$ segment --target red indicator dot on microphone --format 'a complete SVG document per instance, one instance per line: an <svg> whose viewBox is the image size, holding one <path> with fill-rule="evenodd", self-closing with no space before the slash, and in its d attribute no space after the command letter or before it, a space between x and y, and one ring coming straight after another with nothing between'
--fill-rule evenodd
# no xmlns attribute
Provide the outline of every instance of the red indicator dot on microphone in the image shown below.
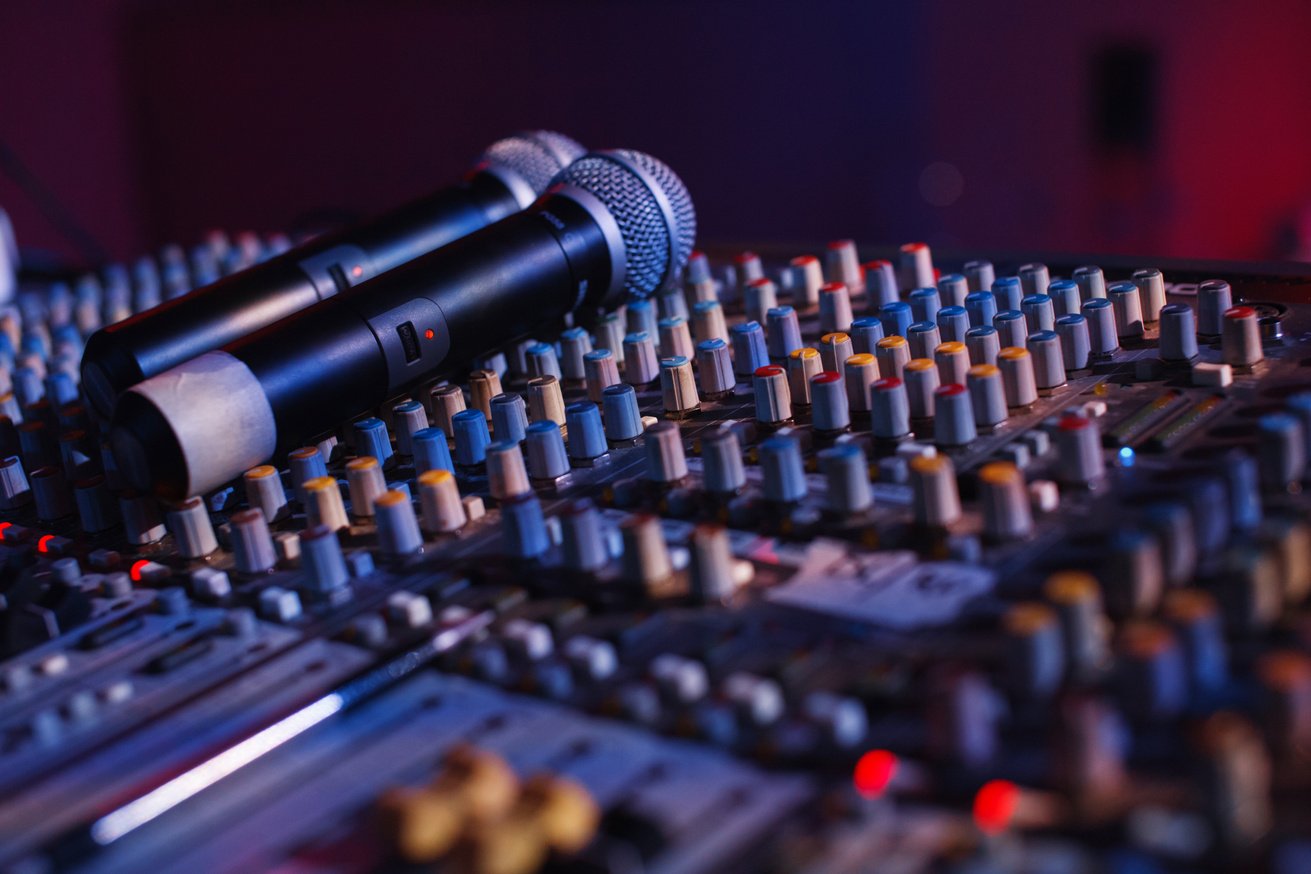
<svg viewBox="0 0 1311 874"><path fill-rule="evenodd" d="M895 775L898 764L896 755L886 750L874 750L864 754L857 762L853 775L853 782L858 794L869 799L877 799L883 794Z"/></svg>
<svg viewBox="0 0 1311 874"><path fill-rule="evenodd" d="M142 573L145 567L151 563L147 560L142 559L135 562L131 565L129 572L130 578L135 582L140 582L142 578Z"/></svg>
<svg viewBox="0 0 1311 874"><path fill-rule="evenodd" d="M362 265L355 265L351 271L353 277L358 278L362 276L364 271Z"/></svg>
<svg viewBox="0 0 1311 874"><path fill-rule="evenodd" d="M1019 797L1019 788L1014 784L1005 780L993 780L983 785L976 795L973 808L973 817L979 829L990 834L1000 832L1008 826L1015 813Z"/></svg>
<svg viewBox="0 0 1311 874"><path fill-rule="evenodd" d="M425 329L424 335L426 339L431 340L435 337L435 331L432 329Z"/></svg>

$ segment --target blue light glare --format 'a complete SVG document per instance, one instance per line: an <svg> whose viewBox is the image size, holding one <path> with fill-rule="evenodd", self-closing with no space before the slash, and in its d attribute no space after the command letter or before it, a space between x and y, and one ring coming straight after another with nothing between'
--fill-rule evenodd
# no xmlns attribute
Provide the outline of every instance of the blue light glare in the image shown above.
<svg viewBox="0 0 1311 874"><path fill-rule="evenodd" d="M1134 466L1135 461L1135 453L1133 449L1129 447L1122 447L1118 453L1121 466L1126 468Z"/></svg>

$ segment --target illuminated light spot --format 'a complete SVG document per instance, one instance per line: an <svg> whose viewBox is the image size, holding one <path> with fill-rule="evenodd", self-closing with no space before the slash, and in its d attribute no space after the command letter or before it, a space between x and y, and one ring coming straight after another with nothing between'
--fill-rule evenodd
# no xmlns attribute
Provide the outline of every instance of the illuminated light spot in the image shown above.
<svg viewBox="0 0 1311 874"><path fill-rule="evenodd" d="M47 534L42 536L38 541L37 547L39 552L44 553L49 553L49 545L52 540L55 539L55 535L51 534Z"/></svg>
<svg viewBox="0 0 1311 874"><path fill-rule="evenodd" d="M862 755L856 764L853 775L853 783L858 793L863 797L869 799L877 799L883 795L897 771L898 761L896 755L886 750L873 750Z"/></svg>
<svg viewBox="0 0 1311 874"><path fill-rule="evenodd" d="M142 559L133 563L130 568L129 574L131 579L135 582L140 582L142 579L142 572L150 563L148 560Z"/></svg>
<svg viewBox="0 0 1311 874"><path fill-rule="evenodd" d="M434 339L435 335L435 331L431 328L425 330L424 335L426 339L430 340Z"/></svg>
<svg viewBox="0 0 1311 874"><path fill-rule="evenodd" d="M976 795L973 807L973 817L978 828L986 833L995 834L1007 828L1011 821L1018 805L1019 789L1015 784L1005 780L993 780L983 785Z"/></svg>
<svg viewBox="0 0 1311 874"><path fill-rule="evenodd" d="M6 538L4 537L5 531L11 527L12 527L13 523L9 522L0 522L0 541L2 541Z"/></svg>
<svg viewBox="0 0 1311 874"><path fill-rule="evenodd" d="M1120 449L1118 455L1121 466L1127 468L1134 466L1136 456L1133 449L1127 446Z"/></svg>
<svg viewBox="0 0 1311 874"><path fill-rule="evenodd" d="M358 278L362 276L364 271L362 265L355 265L351 271L353 277Z"/></svg>

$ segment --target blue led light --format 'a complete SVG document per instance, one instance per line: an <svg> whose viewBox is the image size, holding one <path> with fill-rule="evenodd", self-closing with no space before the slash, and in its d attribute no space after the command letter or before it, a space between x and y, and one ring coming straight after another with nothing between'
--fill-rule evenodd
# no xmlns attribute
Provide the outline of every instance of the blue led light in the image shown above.
<svg viewBox="0 0 1311 874"><path fill-rule="evenodd" d="M1122 447L1119 451L1119 460L1122 467L1132 467L1135 462L1135 453L1133 449L1129 447Z"/></svg>

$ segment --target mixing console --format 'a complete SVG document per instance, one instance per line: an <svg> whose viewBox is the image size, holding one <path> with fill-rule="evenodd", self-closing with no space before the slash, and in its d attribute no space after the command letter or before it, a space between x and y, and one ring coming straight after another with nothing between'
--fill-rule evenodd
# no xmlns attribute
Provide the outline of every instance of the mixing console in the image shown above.
<svg viewBox="0 0 1311 874"><path fill-rule="evenodd" d="M78 392L80 344L97 327L279 248L279 241L215 237L191 254L107 269L68 287L27 288L0 321L0 373L11 386L0 420L0 865L11 871L433 870L446 872L1307 871L1311 866L1311 535L1306 494L1311 419L1311 275L1185 264L1158 269L935 258L922 243L886 252L841 240L815 255L695 254L678 284L614 313L564 323L399 399L213 492L174 505L128 490Z"/></svg>

